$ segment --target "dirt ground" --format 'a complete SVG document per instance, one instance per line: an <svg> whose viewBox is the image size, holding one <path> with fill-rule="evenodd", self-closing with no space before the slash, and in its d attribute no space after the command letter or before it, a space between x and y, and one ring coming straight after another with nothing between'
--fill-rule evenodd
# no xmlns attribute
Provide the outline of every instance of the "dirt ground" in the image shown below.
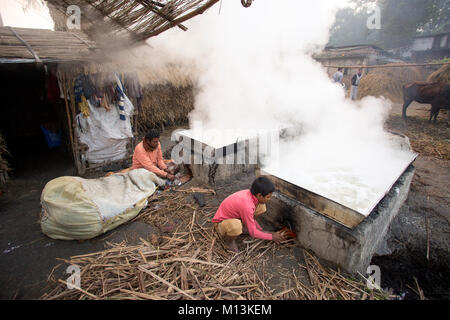
<svg viewBox="0 0 450 320"><path fill-rule="evenodd" d="M390 130L401 132L407 135L414 150L420 154L414 163L416 170L407 200L392 223L386 238L387 245L385 255L374 257L371 263L381 266L381 282L383 287L395 288L396 293L403 296L407 299L419 299L419 293L418 286L422 290L425 297L432 299L450 299L450 293L450 212L449 208L450 200L450 128L446 125L447 115L443 112L439 115L437 124L428 123L430 106L413 103L408 109L406 122L401 119L402 105L394 104L387 126Z"/></svg>
<svg viewBox="0 0 450 320"><path fill-rule="evenodd" d="M420 288L426 298L439 299L450 299L450 257L449 242L450 222L449 201L450 162L445 150L449 149L450 130L446 125L446 114L440 114L437 126L427 122L429 106L414 104L409 107L408 114L410 123L421 124L423 129L422 135L413 136L418 139L426 135L427 139L440 142L438 151L425 149L421 143L417 145L424 149L425 155L420 154L415 162L416 172L407 201L392 224L386 238L386 244L372 262L381 268L381 286L407 299L419 299ZM58 258L67 259L71 256L104 250L107 242L119 242L124 240L130 244L138 243L140 237L147 238L156 230L157 226L137 221L125 224L102 236L88 241L64 241L50 239L41 232L39 221L39 200L42 189L49 180L64 175L74 175L74 169L68 157L57 151L37 151L32 153L32 159L26 158L15 165L16 169L0 196L0 299L37 299L48 290L48 277L54 268L62 262ZM288 274L294 272L301 278L306 276L298 267L302 260L301 251L290 246L272 253L264 263L264 268L271 271L267 277L268 286L279 290L288 285ZM207 196L206 201L209 206L217 206L229 193L248 187L254 177L250 175L226 184L216 186L217 196ZM408 122L398 121L402 106L395 104L387 124L388 129L403 132L410 130ZM174 128L166 128L161 141L165 149L171 147L170 134ZM243 247L248 239L244 237L238 243ZM411 144L415 145L415 139L410 136Z"/></svg>

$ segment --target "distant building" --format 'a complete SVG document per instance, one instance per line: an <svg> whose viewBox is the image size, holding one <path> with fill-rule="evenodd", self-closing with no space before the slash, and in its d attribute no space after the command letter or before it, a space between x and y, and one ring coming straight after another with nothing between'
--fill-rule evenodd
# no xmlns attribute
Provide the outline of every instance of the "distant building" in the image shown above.
<svg viewBox="0 0 450 320"><path fill-rule="evenodd" d="M424 63L429 62L435 60L441 60L446 58L450 58L450 32L446 33L432 34L417 36L414 40L410 46L406 46L398 48L390 49L389 52L393 55L400 57L401 59L405 59L415 63Z"/></svg>
<svg viewBox="0 0 450 320"><path fill-rule="evenodd" d="M431 35L424 35L416 37L411 47L411 59L416 62L426 62L434 60L440 60L446 58L450 58L450 32L446 33L443 33Z"/></svg>
<svg viewBox="0 0 450 320"><path fill-rule="evenodd" d="M379 47L372 45L355 45L351 46L333 47L331 46L327 47L319 54L313 55L313 58L325 66L342 66L344 77L352 75L357 72L357 68L352 68L349 66L367 66L397 62L400 60L393 59L391 54ZM336 72L337 68L327 68L327 71L330 76ZM367 68L362 72L367 74Z"/></svg>

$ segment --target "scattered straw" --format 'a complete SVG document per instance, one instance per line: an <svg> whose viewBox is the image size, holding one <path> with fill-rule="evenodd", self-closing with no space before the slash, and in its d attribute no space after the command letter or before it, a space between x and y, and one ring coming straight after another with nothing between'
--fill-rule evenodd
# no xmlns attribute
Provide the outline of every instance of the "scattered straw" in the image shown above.
<svg viewBox="0 0 450 320"><path fill-rule="evenodd" d="M114 244L108 243L109 248L103 251L75 256L62 262L79 265L81 269L81 288L69 290L64 282L57 280L54 269L50 278L50 290L40 298L45 299L207 299L219 300L236 299L360 299L364 297L370 299L386 298L382 293L366 290L365 283L348 279L339 273L323 267L311 253L305 251L305 264L297 264L296 271L287 271L274 267L266 267L269 262L278 262L284 258L283 253L296 247L294 240L285 241L278 245L273 242L256 239L244 240L240 253L232 253L226 250L221 239L215 234L210 221L216 210L217 206L207 206L200 208L187 200L193 195L180 192L165 191L152 199L149 206L137 217L142 221L155 225L162 232L153 235L151 240L142 239L139 245L128 245L124 242ZM303 270L308 270L309 281L299 274ZM176 230L168 231L168 226L176 223ZM271 281L275 281L275 286L270 286ZM215 197L207 193L204 197Z"/></svg>

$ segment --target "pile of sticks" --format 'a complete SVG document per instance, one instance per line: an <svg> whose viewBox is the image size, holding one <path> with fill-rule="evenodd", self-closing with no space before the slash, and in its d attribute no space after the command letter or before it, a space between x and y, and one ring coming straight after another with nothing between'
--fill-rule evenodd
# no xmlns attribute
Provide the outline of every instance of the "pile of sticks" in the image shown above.
<svg viewBox="0 0 450 320"><path fill-rule="evenodd" d="M80 288L68 289L65 280L55 278L53 274L49 277L56 285L50 292L44 295L42 299L194 299L263 299L270 298L271 294L256 270L259 258L272 248L273 244L260 240L254 242L239 254L231 254L224 249L219 239L210 231L197 222L194 214L186 232L176 232L170 237L162 235L156 241L141 239L141 244L134 246L128 246L124 243L118 244L109 244L111 248L100 252L72 257L64 262L70 265L78 265L81 269L80 277L81 283Z"/></svg>
<svg viewBox="0 0 450 320"><path fill-rule="evenodd" d="M103 251L72 257L60 265L76 265L80 267L80 287L69 290L67 284L68 274L64 276L66 280L58 278L55 273L59 266L54 269L49 277L51 289L40 298L45 299L137 299L167 300L184 299L221 300L266 299L270 300L283 299L359 299L364 298L379 299L381 295L367 290L365 283L347 279L337 272L324 268L312 254L305 252L305 265L297 265L296 270L307 269L309 281L296 275L294 271L289 276L289 285L282 288L271 288L268 279L279 276L277 269L266 267L268 261L280 261L282 251L296 246L294 240L287 240L280 244L257 239L246 240L240 243L241 251L237 253L232 253L226 250L220 237L214 232L210 221L217 207L207 206L200 208L186 199L190 196L183 192L169 192L165 191L149 201L150 205L136 218L157 226L161 232L152 234L148 239L141 239L139 245L118 244L108 243L109 248ZM168 231L163 229L167 223L176 221L176 230Z"/></svg>
<svg viewBox="0 0 450 320"><path fill-rule="evenodd" d="M346 300L387 299L391 297L389 293L378 290L369 290L366 283L360 281L349 279L333 269L323 267L319 262L317 258L309 252L304 249L305 265L303 267L308 271L310 286L305 286L298 282L296 283L300 287L298 291L302 294L301 299L312 300Z"/></svg>

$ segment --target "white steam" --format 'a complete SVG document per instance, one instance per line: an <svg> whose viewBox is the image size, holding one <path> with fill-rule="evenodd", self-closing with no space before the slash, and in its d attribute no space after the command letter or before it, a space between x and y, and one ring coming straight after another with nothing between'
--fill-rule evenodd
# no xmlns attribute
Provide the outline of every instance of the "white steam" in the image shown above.
<svg viewBox="0 0 450 320"><path fill-rule="evenodd" d="M284 0L257 0L248 8L243 8L238 0L223 1L220 14L217 6L186 24L190 30L184 32L174 29L150 41L156 52L168 62L185 65L196 72L192 74L199 90L195 98L195 109L190 115L191 126L201 123L203 130L213 129L221 131L230 130L266 129L296 127L302 133L298 136L281 142L278 162L266 163L268 171L282 178L341 203L366 214L374 199L378 198L412 159L412 153L402 150L390 140L390 135L383 130L384 120L390 109L390 101L368 97L356 103L346 99L343 89L332 82L320 64L311 58L311 54L321 50L328 41L330 27L333 23L336 11L347 1L326 0L314 1ZM208 137L204 137L203 142L216 146L217 141L208 141Z"/></svg>

